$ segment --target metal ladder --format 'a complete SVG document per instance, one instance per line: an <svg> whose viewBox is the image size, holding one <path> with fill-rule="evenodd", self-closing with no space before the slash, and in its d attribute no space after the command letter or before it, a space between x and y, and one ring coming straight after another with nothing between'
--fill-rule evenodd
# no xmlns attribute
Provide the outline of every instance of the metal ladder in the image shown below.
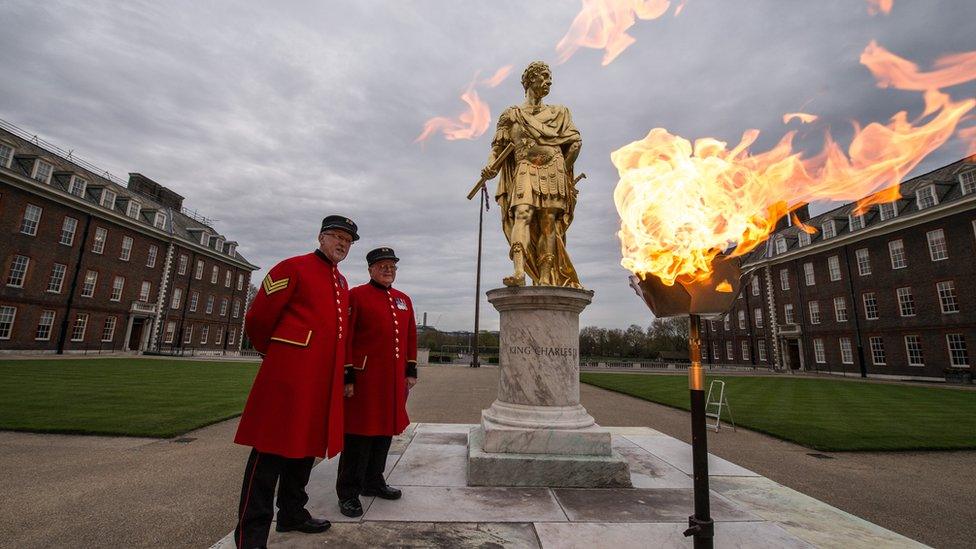
<svg viewBox="0 0 976 549"><path fill-rule="evenodd" d="M707 428L718 432L721 427L721 417L723 408L727 409L729 421L735 433L735 425L731 407L725 395L725 382L721 380L712 380L710 383L705 406L706 416L715 419L714 425L706 424ZM716 383L718 386L718 399L713 401L712 397L715 392ZM711 411L713 406L716 411Z"/></svg>

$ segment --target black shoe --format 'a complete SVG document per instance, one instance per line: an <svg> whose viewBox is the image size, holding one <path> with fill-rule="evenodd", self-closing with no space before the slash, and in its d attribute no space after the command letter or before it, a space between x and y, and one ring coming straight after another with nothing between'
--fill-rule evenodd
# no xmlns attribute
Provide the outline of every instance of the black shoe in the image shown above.
<svg viewBox="0 0 976 549"><path fill-rule="evenodd" d="M289 526L284 525L279 522L276 526L276 532L282 532L295 531L312 534L324 532L331 527L331 522L325 519L318 519L311 517L304 521L304 522Z"/></svg>
<svg viewBox="0 0 976 549"><path fill-rule="evenodd" d="M382 499L391 500L399 499L402 495L401 490L385 485L378 488L368 488L363 491L362 495L366 497L378 497Z"/></svg>
<svg viewBox="0 0 976 549"><path fill-rule="evenodd" d="M351 498L339 501L340 512L345 516L353 518L362 516L364 512L360 501L358 497Z"/></svg>

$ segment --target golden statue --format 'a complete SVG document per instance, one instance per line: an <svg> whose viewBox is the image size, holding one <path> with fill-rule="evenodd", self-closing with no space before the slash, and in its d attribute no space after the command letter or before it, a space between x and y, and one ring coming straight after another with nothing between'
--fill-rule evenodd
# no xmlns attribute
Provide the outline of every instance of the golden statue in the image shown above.
<svg viewBox="0 0 976 549"><path fill-rule="evenodd" d="M535 61L526 68L521 79L526 99L522 105L509 107L500 115L487 166L481 171L482 181L501 175L495 197L501 209L502 227L510 246L510 257L514 265L514 273L503 280L505 286L524 286L527 272L535 285L583 288L566 250L566 232L573 219L577 192L573 175L574 164L581 147L580 133L573 123L569 109L564 106L543 104L542 99L549 93L551 85L551 70L545 62Z"/></svg>

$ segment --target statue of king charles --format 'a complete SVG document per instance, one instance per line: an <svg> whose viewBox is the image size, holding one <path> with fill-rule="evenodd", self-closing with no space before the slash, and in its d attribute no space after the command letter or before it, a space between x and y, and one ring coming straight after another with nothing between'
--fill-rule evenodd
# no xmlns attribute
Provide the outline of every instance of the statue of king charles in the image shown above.
<svg viewBox="0 0 976 549"><path fill-rule="evenodd" d="M480 174L487 180L501 174L495 197L501 209L502 227L510 246L510 257L515 265L513 274L504 278L505 286L524 286L527 272L535 285L583 288L566 250L566 232L573 219L577 193L573 173L574 164L581 147L581 136L573 122L568 108L560 105L546 105L542 101L549 93L551 85L551 71L547 64L537 60L526 68L521 79L525 94L524 104L507 108L500 116L487 165ZM507 153L506 158L495 168L499 156Z"/></svg>

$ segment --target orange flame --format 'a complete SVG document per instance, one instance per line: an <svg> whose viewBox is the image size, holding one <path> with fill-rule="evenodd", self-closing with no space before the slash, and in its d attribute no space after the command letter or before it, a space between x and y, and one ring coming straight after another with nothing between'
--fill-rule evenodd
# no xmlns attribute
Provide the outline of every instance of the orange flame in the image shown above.
<svg viewBox="0 0 976 549"><path fill-rule="evenodd" d="M858 200L858 214L873 204L888 202L898 197L898 184L922 159L949 139L964 116L976 106L976 98L955 102L941 92L930 90L925 92L926 108L921 120L909 123L906 111L896 113L886 124L874 123L858 128L846 152L827 134L822 152L810 159L792 148L793 131L788 133L768 152L750 153L749 148L759 135L758 129L746 131L737 145L731 148L715 138L700 138L693 143L661 128L652 129L644 139L629 144L610 154L620 178L613 197L621 220L622 265L639 276L656 275L667 285L706 279L711 271L711 264L716 255L730 249L735 256L746 254L765 240L781 216L805 203L820 200ZM902 83L891 75L892 67L906 67L904 59L894 63L870 63L870 55L867 64L880 80ZM967 71L966 55L959 55L957 66L942 65L943 69ZM921 80L932 74L912 73ZM951 81L940 75L938 82Z"/></svg>
<svg viewBox="0 0 976 549"><path fill-rule="evenodd" d="M904 90L925 91L944 88L967 82L973 79L976 74L976 51L946 55L937 59L935 63L936 70L929 72L920 72L916 64L895 55L872 41L862 53L860 61L869 68L882 88L893 87Z"/></svg>
<svg viewBox="0 0 976 549"><path fill-rule="evenodd" d="M684 8L687 2L687 0L681 0L681 1L675 8L674 13L674 17L676 17L680 15Z"/></svg>
<svg viewBox="0 0 976 549"><path fill-rule="evenodd" d="M496 87L507 78L511 71L513 65L507 65L498 69L490 78L479 81L476 74L474 79L470 82L461 96L462 101L468 105L468 109L455 118L443 117L435 117L430 119L425 123L423 131L413 142L419 142L424 141L434 133L440 131L447 140L474 139L484 134L489 126L491 115L489 105L479 98L475 87L480 84L490 87Z"/></svg>
<svg viewBox="0 0 976 549"><path fill-rule="evenodd" d="M868 11L870 15L875 15L879 13L890 14L893 6L893 0L867 0L868 5Z"/></svg>
<svg viewBox="0 0 976 549"><path fill-rule="evenodd" d="M788 113L783 115L783 124L788 124L792 119L796 119L803 123L810 123L816 121L819 116L800 112L796 112L794 113Z"/></svg>
<svg viewBox="0 0 976 549"><path fill-rule="evenodd" d="M645 20L657 19L666 13L672 3L668 0L582 0L582 8L575 18L570 28L556 46L558 64L564 63L581 47L605 50L602 65L607 66L624 50L636 41L627 31L638 19ZM679 8L683 8L684 1Z"/></svg>
<svg viewBox="0 0 976 549"><path fill-rule="evenodd" d="M795 213L791 213L791 218L793 225L797 227L804 232L810 235L814 235L818 232L817 229L809 225L804 224Z"/></svg>

